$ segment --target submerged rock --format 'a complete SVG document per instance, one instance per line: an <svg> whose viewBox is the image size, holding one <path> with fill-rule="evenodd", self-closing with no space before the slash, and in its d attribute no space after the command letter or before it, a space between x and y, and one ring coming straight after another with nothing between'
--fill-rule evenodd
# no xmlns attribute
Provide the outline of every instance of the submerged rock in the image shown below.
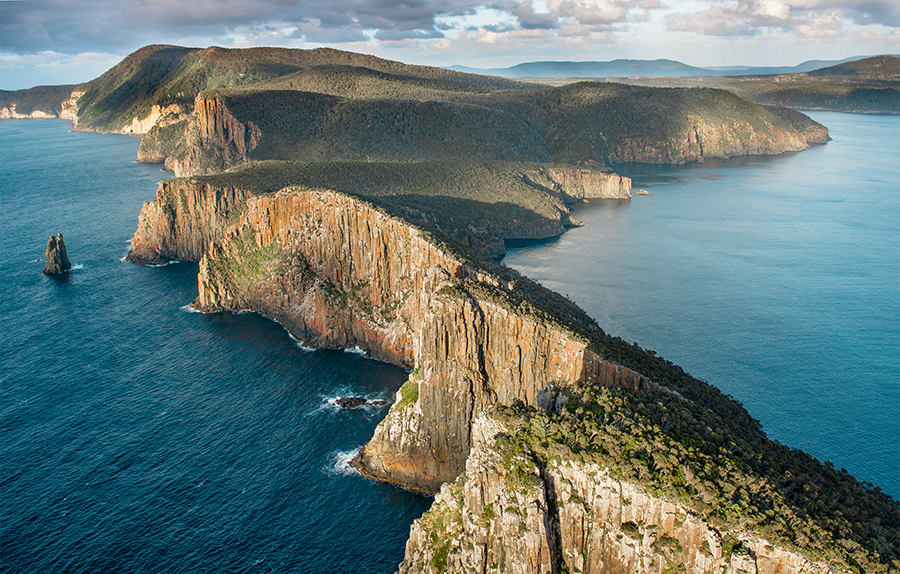
<svg viewBox="0 0 900 574"><path fill-rule="evenodd" d="M43 273L49 275L61 274L72 267L67 256L67 253L62 234L50 235L45 252L46 264Z"/></svg>
<svg viewBox="0 0 900 574"><path fill-rule="evenodd" d="M342 397L335 400L335 403L339 406L345 408L355 408L366 405L379 406L385 406L387 402L379 399L369 400L363 397Z"/></svg>
<svg viewBox="0 0 900 574"><path fill-rule="evenodd" d="M363 405L367 403L367 400L363 397L341 397L336 400L336 404L341 407L346 408L355 408Z"/></svg>

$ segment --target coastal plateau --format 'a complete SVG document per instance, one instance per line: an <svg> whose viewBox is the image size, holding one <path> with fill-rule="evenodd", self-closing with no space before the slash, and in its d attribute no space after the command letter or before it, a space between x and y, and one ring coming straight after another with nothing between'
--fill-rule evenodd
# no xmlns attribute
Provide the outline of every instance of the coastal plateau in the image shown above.
<svg viewBox="0 0 900 574"><path fill-rule="evenodd" d="M900 506L877 489L769 439L740 404L652 352L608 335L576 305L500 264L505 239L553 237L578 224L569 210L577 202L631 197L631 181L610 172L618 162L682 163L736 155L785 153L828 141L827 129L794 110L755 105L722 90L649 88L588 82L553 88L404 64L332 50L202 50L150 45L94 81L60 93L79 130L146 132L139 153L142 161L162 162L179 177L160 183L155 200L143 205L128 260L153 264L174 260L199 261L197 309L208 313L252 309L276 320L311 347L360 347L372 356L406 367L410 372L387 415L352 463L364 475L435 495L435 504L412 528L401 572L730 572L734 573L883 572L900 570Z"/></svg>

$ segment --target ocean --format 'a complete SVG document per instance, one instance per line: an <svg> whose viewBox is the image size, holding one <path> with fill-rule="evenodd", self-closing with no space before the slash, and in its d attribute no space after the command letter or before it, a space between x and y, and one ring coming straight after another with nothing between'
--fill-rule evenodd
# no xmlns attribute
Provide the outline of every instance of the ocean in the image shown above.
<svg viewBox="0 0 900 574"><path fill-rule="evenodd" d="M807 452L877 486L896 499L900 498L900 117L808 111L809 115L830 129L833 142L784 156L739 158L678 166L620 165L615 170L633 178L634 192L644 189L652 194L621 201L593 201L575 210L574 216L586 224L554 240L510 248L504 263L574 300L609 333L651 349L740 401L772 439Z"/></svg>
<svg viewBox="0 0 900 574"><path fill-rule="evenodd" d="M0 433L0 570L6 573L182 572L186 573L305 572L384 573L397 571L411 523L431 505L429 498L360 477L345 465L350 455L370 438L387 408L340 409L332 404L335 397L350 395L389 400L407 376L403 369L350 352L305 350L277 324L252 313L206 315L189 312L186 306L197 296L195 263L149 267L123 262L142 202L154 199L156 183L169 175L155 166L134 163L139 140L128 136L69 133L70 125L60 121L0 121L0 291L0 348ZM73 270L57 279L42 275L44 249L50 233L63 233Z"/></svg>
<svg viewBox="0 0 900 574"><path fill-rule="evenodd" d="M138 140L127 136L70 133L64 121L0 121L0 311L4 320L0 361L0 563L4 572L393 572L401 559L410 524L430 506L429 498L360 477L345 466L350 455L370 437L386 408L339 409L333 399L349 394L389 400L405 378L405 370L351 352L306 350L277 324L253 313L200 315L186 307L196 296L196 263L148 267L123 262L142 202L154 199L156 182L169 176L156 166L134 163ZM898 498L900 459L900 161L900 118L814 113L832 132L833 142L791 156L722 161L679 167L621 166L652 196L590 203L575 213L586 225L553 241L512 248L505 262L577 301L608 331L654 350L742 401L773 438L845 468ZM58 279L41 275L47 236L62 231L74 269Z"/></svg>

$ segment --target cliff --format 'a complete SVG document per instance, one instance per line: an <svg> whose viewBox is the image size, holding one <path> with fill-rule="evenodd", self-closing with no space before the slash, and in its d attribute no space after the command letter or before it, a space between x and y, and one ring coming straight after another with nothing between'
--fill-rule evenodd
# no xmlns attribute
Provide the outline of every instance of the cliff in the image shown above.
<svg viewBox="0 0 900 574"><path fill-rule="evenodd" d="M774 545L752 532L718 528L699 518L693 509L652 494L630 482L614 478L609 469L576 460L543 460L519 449L508 437L516 431L490 416L482 415L473 422L473 447L464 472L454 483L444 485L430 510L412 525L405 558L399 569L401 574L465 573L470 572L603 573L660 574L677 571L689 574L831 574L842 570L822 561L812 561L797 552Z"/></svg>
<svg viewBox="0 0 900 574"><path fill-rule="evenodd" d="M327 188L365 197L411 222L428 228L474 251L490 257L503 256L505 239L535 239L556 236L578 222L571 219L564 199L583 196L586 188L597 189L609 197L628 198L631 179L598 171L562 166L550 167L559 180L549 189L534 180L550 184L549 179L537 177L546 167L520 163L498 164L469 161L455 162L426 162L413 164L340 162L316 163L265 162L249 164L219 175L168 180L159 183L156 200L144 204L128 258L140 263L158 263L168 260L199 260L210 245L223 236L226 227L235 222L248 196L275 192L290 184ZM566 177L570 173L578 173L571 183Z"/></svg>
<svg viewBox="0 0 900 574"><path fill-rule="evenodd" d="M164 180L158 184L156 201L144 203L139 216L139 225L132 239L131 248L126 257L129 261L146 264L160 264L172 260L183 260L198 261L213 242L222 237L228 224L235 222L250 192L233 186L220 187L194 180Z"/></svg>
<svg viewBox="0 0 900 574"><path fill-rule="evenodd" d="M563 169L546 167L524 175L531 184L548 188L561 195L569 202L587 199L627 199L631 197L631 179L626 177L599 172L593 169Z"/></svg>
<svg viewBox="0 0 900 574"><path fill-rule="evenodd" d="M507 425L512 454L534 465L541 483L525 476L534 472L518 465L515 474L532 490L504 494L489 482L468 484L475 471L459 479L456 489L478 488L529 511L514 526L496 521L493 548L516 548L503 559L529 573L562 557L577 564L630 564L635 559L651 572L679 563L700 571L713 565L750 563L748 556L783 556L749 535L759 536L790 552L876 572L900 565L896 541L900 516L896 503L809 457L770 441L738 403L658 357L607 335L573 303L488 260L480 259L435 228L409 222L403 209L387 202L328 190L298 187L226 198L213 183L256 173L239 172L171 182L173 195L162 185L160 199L143 209L134 252L144 252L138 233L164 237L147 252L187 259L206 246L200 265L198 309L210 311L253 309L279 321L310 346L364 348L373 356L413 369L388 414L353 463L363 474L431 493L459 477L478 441L478 416L489 411ZM605 472L635 501L641 491L657 500L648 506L680 514L665 504L680 504L699 518L688 530L657 528L600 514L554 533L552 493L565 492L565 481L580 484L566 500L587 502L558 508L559 517L593 514L606 495L583 491L590 482L613 487ZM408 560L441 564L452 549L428 550L414 529ZM507 546L500 528L515 532L524 523L529 545ZM727 556L728 535L743 540L738 562ZM600 531L629 537L608 546ZM482 538L482 534L459 536L461 548ZM778 564L803 564L801 558L777 558ZM779 572L800 572L781 565Z"/></svg>

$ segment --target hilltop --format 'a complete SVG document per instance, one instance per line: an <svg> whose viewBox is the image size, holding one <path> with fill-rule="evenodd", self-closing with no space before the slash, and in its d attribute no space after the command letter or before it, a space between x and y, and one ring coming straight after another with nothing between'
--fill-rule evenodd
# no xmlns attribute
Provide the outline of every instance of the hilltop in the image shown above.
<svg viewBox="0 0 900 574"><path fill-rule="evenodd" d="M698 77L614 78L620 82L651 87L711 87L727 90L754 103L800 109L816 109L860 113L900 114L900 57L885 55L840 64L801 73L751 76L719 77ZM551 84L569 83L576 80L558 80Z"/></svg>
<svg viewBox="0 0 900 574"><path fill-rule="evenodd" d="M575 78L588 79L607 78L676 76L707 77L787 74L807 72L858 60L865 59L865 55L838 60L810 60L794 66L745 66L699 67L668 59L645 60L629 59L620 59L609 61L547 61L527 62L504 68L477 68L458 65L450 66L449 69L465 72L526 80L538 78Z"/></svg>

